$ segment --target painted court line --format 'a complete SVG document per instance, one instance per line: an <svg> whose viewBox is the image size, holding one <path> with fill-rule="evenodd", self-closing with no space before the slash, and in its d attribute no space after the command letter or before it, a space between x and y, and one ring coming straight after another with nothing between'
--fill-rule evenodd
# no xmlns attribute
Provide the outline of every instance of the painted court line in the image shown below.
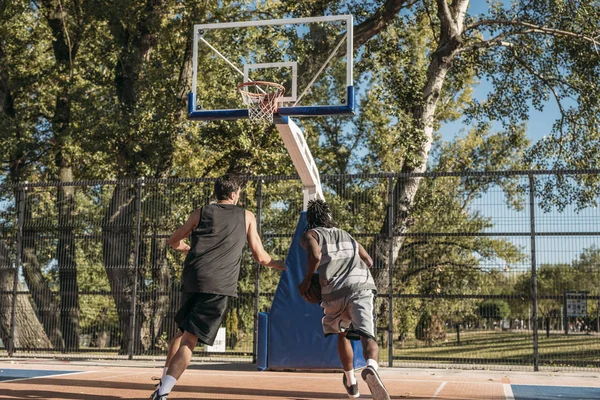
<svg viewBox="0 0 600 400"><path fill-rule="evenodd" d="M105 377L97 378L97 380L105 380L115 378L119 378L127 376L137 376L145 374L141 372L137 372L135 373L123 374L119 374L107 376ZM98 372L100 371L96 371L94 372Z"/></svg>
<svg viewBox="0 0 600 400"><path fill-rule="evenodd" d="M290 379L290 375L280 375L280 371L264 371L250 372L241 371L235 372L236 376L253 377L257 374L268 374L269 379ZM425 379L414 379L402 377L388 377L384 375L379 375L384 383L388 381L401 382L411 382L420 383L429 381ZM325 373L329 376L303 376L299 375L294 377L293 379L322 380L338 380L338 374L334 373ZM203 376L228 377L232 375L220 372L192 370L187 370L185 374L190 374L194 371ZM465 384L466 382L462 380L449 380L441 381L438 382ZM498 385L499 381L486 381L482 382L478 382L479 384L490 385ZM162 371L153 373L155 375L162 373Z"/></svg>
<svg viewBox="0 0 600 400"><path fill-rule="evenodd" d="M60 373L49 375L43 375L30 377L5 380L0 381L0 384L26 380L38 379L45 378L49 378L65 376L73 375L90 373L93 372L98 372L96 371L78 371L76 372L64 373Z"/></svg>
<svg viewBox="0 0 600 400"><path fill-rule="evenodd" d="M447 381L445 381L441 383L441 384L433 395L432 398L436 398L446 385L447 383Z"/></svg>
<svg viewBox="0 0 600 400"><path fill-rule="evenodd" d="M515 400L511 385L506 383L503 384L503 385L505 397L505 400Z"/></svg>

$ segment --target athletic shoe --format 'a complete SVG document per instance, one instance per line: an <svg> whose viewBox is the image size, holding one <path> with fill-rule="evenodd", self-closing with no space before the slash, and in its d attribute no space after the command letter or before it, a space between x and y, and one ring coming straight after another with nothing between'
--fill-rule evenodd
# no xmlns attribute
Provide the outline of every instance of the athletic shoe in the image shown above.
<svg viewBox="0 0 600 400"><path fill-rule="evenodd" d="M361 373L362 378L367 384L372 394L373 400L391 400L388 392L380 378L376 370L370 366L366 366Z"/></svg>
<svg viewBox="0 0 600 400"><path fill-rule="evenodd" d="M347 384L347 379L345 374L343 374L343 384L347 392L349 398L356 398L360 396L358 389L358 385L357 383L350 385Z"/></svg>
<svg viewBox="0 0 600 400"><path fill-rule="evenodd" d="M159 392L160 384L159 382L158 386L155 391L151 394L150 399L153 400L168 400L168 394L159 395Z"/></svg>

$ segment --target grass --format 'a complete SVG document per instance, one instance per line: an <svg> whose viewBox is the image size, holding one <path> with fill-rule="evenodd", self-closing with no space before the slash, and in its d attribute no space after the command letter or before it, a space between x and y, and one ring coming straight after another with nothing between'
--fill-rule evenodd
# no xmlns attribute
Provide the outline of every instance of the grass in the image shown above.
<svg viewBox="0 0 600 400"><path fill-rule="evenodd" d="M460 345L457 341L457 333L448 333L445 341L426 346L424 342L413 339L406 340L402 349L399 343L395 343L394 357L400 359L419 359L431 361L437 359L444 361L464 362L470 360L477 360L481 362L489 361L495 363L515 363L531 362L533 358L533 336L531 331L498 331L464 331L460 333ZM540 363L555 365L600 366L600 335L573 334L565 335L559 332L552 332L548 338L545 331L539 333L538 350Z"/></svg>

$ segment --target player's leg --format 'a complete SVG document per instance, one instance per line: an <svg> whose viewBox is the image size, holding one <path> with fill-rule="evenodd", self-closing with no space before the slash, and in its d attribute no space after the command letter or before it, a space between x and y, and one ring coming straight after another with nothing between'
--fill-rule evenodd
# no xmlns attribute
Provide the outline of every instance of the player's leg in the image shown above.
<svg viewBox="0 0 600 400"><path fill-rule="evenodd" d="M339 333L338 335L337 348L341 363L345 371L350 370L354 368L353 361L354 356L353 351L350 340L347 339L345 333Z"/></svg>
<svg viewBox="0 0 600 400"><path fill-rule="evenodd" d="M343 384L350 398L355 398L360 396L358 389L358 383L355 376L354 365L354 352L350 340L346 338L346 333L338 333L337 349L344 372L343 380Z"/></svg>
<svg viewBox="0 0 600 400"><path fill-rule="evenodd" d="M153 380L157 380L161 381L167 374L168 368L172 359L179 349L183 332L179 329L169 343L166 360L163 367L162 372L160 377L152 377ZM161 384L160 382L155 385L156 390Z"/></svg>
<svg viewBox="0 0 600 400"><path fill-rule="evenodd" d="M374 361L370 364L377 364L379 356L379 348L377 342L373 339L369 337L361 336L361 341L363 349L363 356L369 366L369 360ZM376 368L378 368L378 364Z"/></svg>
<svg viewBox="0 0 600 400"><path fill-rule="evenodd" d="M367 364L361 374L362 377L368 385L374 400L390 400L390 397L378 373L378 362L379 350L375 335L374 296L373 292L369 290L362 290L351 295L348 302L348 310L352 323L351 333L360 335L361 341L363 348L363 354Z"/></svg>
<svg viewBox="0 0 600 400"><path fill-rule="evenodd" d="M193 350L196 346L198 339L195 335L189 332L184 332L180 340L180 345L178 350L171 361L166 375L173 377L178 380L190 363L193 352Z"/></svg>
<svg viewBox="0 0 600 400"><path fill-rule="evenodd" d="M354 372L354 364L353 366L354 353L350 341L346 337L345 332L350 326L350 321L346 306L346 298L330 301L325 301L321 302L321 306L324 310L324 316L322 320L323 327L325 335L337 334L338 338L337 345L338 354L344 370L343 380L343 384L348 396L352 398L359 397L358 384Z"/></svg>
<svg viewBox="0 0 600 400"><path fill-rule="evenodd" d="M184 332L179 340L180 344L176 353L170 361L166 375L162 377L159 386L151 396L151 400L166 400L168 395L175 385L178 380L190 363L193 351L197 343L198 339L194 334L187 332Z"/></svg>
<svg viewBox="0 0 600 400"><path fill-rule="evenodd" d="M162 376L166 375L166 373L171 361L179 349L181 343L181 339L184 333L178 329L176 334L169 343L167 355Z"/></svg>
<svg viewBox="0 0 600 400"><path fill-rule="evenodd" d="M193 305L193 301L195 293L191 293L181 292L181 307L176 314L174 319L178 327L182 323L189 314ZM166 360L162 371L161 380L166 374L171 361L177 352L179 348L183 334L184 330L178 329L175 335L169 343ZM191 299L193 300L188 303L187 301Z"/></svg>
<svg viewBox="0 0 600 400"><path fill-rule="evenodd" d="M213 345L228 305L228 296L200 293L190 294L189 298L175 316L175 320L183 334L179 340L179 346L173 357L169 362L167 373L161 380L158 388L151 397L152 399L165 400L167 395L174 386L176 382L189 364L195 347L199 340L203 343Z"/></svg>

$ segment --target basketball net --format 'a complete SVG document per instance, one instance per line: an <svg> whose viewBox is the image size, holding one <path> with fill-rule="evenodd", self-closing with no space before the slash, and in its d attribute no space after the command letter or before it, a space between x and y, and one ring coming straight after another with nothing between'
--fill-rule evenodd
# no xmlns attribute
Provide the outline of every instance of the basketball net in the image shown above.
<svg viewBox="0 0 600 400"><path fill-rule="evenodd" d="M238 85L238 90L242 97L244 104L248 106L248 110L249 120L254 123L262 121L264 122L273 123L273 116L277 111L277 100L284 95L285 89L282 85L273 82L257 81L250 81Z"/></svg>

